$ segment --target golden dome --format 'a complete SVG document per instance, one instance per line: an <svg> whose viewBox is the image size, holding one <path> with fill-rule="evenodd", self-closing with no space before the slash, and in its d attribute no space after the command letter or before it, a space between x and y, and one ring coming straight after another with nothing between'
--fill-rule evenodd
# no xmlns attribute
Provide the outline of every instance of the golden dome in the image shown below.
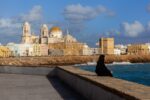
<svg viewBox="0 0 150 100"><path fill-rule="evenodd" d="M58 32L63 31L58 27L52 27L50 30L50 32Z"/></svg>

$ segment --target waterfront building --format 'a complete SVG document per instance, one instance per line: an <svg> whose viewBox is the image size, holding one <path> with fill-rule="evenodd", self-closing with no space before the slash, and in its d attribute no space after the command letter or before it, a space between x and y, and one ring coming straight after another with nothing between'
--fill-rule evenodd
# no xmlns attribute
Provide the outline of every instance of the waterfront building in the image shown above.
<svg viewBox="0 0 150 100"><path fill-rule="evenodd" d="M127 48L127 52L129 55L142 54L149 54L149 50L148 45L144 44L130 44L132 45L128 45Z"/></svg>
<svg viewBox="0 0 150 100"><path fill-rule="evenodd" d="M150 52L150 43L144 43L148 46L149 54Z"/></svg>
<svg viewBox="0 0 150 100"><path fill-rule="evenodd" d="M32 33L31 35L31 27L29 23L27 22L26 21L23 25L22 39L22 42L21 43L25 44L29 44L38 42L39 41L39 37L33 34L35 33Z"/></svg>
<svg viewBox="0 0 150 100"><path fill-rule="evenodd" d="M23 25L23 30L22 39L22 43L31 43L31 33L30 24L27 22L26 21Z"/></svg>
<svg viewBox="0 0 150 100"><path fill-rule="evenodd" d="M33 56L41 56L41 50L40 47L41 49L40 44L33 44Z"/></svg>
<svg viewBox="0 0 150 100"><path fill-rule="evenodd" d="M56 27L52 27L49 31L49 34L48 43L53 43L64 42L63 33L62 35L62 30L60 28L55 26Z"/></svg>
<svg viewBox="0 0 150 100"><path fill-rule="evenodd" d="M5 46L9 48L11 52L11 56L20 56L18 55L17 54L18 49L17 51L18 48L15 43L9 43Z"/></svg>
<svg viewBox="0 0 150 100"><path fill-rule="evenodd" d="M11 56L11 52L9 48L5 46L0 45L0 57L4 58L5 57L10 57Z"/></svg>
<svg viewBox="0 0 150 100"><path fill-rule="evenodd" d="M18 47L17 51L17 55L22 56L32 56L33 55L33 51L32 44L16 44L17 49Z"/></svg>
<svg viewBox="0 0 150 100"><path fill-rule="evenodd" d="M93 52L91 48L86 44L84 44L82 51L82 55L93 55Z"/></svg>
<svg viewBox="0 0 150 100"><path fill-rule="evenodd" d="M12 43L8 43L7 46L11 51L12 56L33 56L33 51L32 44L18 44Z"/></svg>
<svg viewBox="0 0 150 100"><path fill-rule="evenodd" d="M63 34L63 32L59 27L55 26L50 29L49 30L46 24L44 24L42 25L40 31L40 35L38 36L33 33L33 31L31 34L31 25L27 22L26 21L23 25L22 29L23 29L22 33L22 37L21 44L9 43L7 46L11 51L14 57L15 56L36 56L61 55L87 55L98 54L98 49L94 48L87 47L89 48L84 48L84 43L81 43L76 40L76 38L75 38L70 34L68 30L67 29L66 34Z"/></svg>
<svg viewBox="0 0 150 100"><path fill-rule="evenodd" d="M48 45L46 44L40 44L40 52L41 56L48 56Z"/></svg>
<svg viewBox="0 0 150 100"><path fill-rule="evenodd" d="M119 45L115 45L115 49L119 49L120 51L121 56L122 55L127 54L127 46L122 44L117 44Z"/></svg>
<svg viewBox="0 0 150 100"><path fill-rule="evenodd" d="M109 54L107 55L111 54L114 54L114 38L100 38L99 42L100 48L100 53L103 54Z"/></svg>
<svg viewBox="0 0 150 100"><path fill-rule="evenodd" d="M46 24L44 24L43 26L42 24L41 30L40 39L40 43L43 44L47 44L48 43L48 39L49 35L48 32L48 28Z"/></svg>
<svg viewBox="0 0 150 100"><path fill-rule="evenodd" d="M33 32L31 35L31 27L29 23L27 22L26 21L23 25L22 39L22 43L25 44L32 44L36 43L43 44L53 43L68 42L77 42L77 41L68 31L67 29L66 35L63 35L63 33L61 29L59 27L55 26L53 27L49 30L46 24L43 24L41 27L40 32L40 36L36 36Z"/></svg>
<svg viewBox="0 0 150 100"><path fill-rule="evenodd" d="M48 40L48 43L49 55L81 55L82 49L83 51L83 46L84 44L77 41L76 38L73 37L68 31L67 29L66 35L63 36L62 31L59 27L53 27L50 31L50 36Z"/></svg>
<svg viewBox="0 0 150 100"><path fill-rule="evenodd" d="M51 56L63 56L64 54L63 50L61 49L48 49L48 55Z"/></svg>
<svg viewBox="0 0 150 100"><path fill-rule="evenodd" d="M114 50L114 54L117 55L121 55L121 50L116 48Z"/></svg>
<svg viewBox="0 0 150 100"><path fill-rule="evenodd" d="M91 48L92 54L92 55L96 55L100 54L100 49L98 48Z"/></svg>
<svg viewBox="0 0 150 100"><path fill-rule="evenodd" d="M40 44L38 43L34 44L36 43L32 44L19 44L10 43L6 45L8 46L7 47L11 50L13 56L48 56L48 45L46 44Z"/></svg>
<svg viewBox="0 0 150 100"><path fill-rule="evenodd" d="M56 53L59 55L81 55L81 53L83 49L83 43L75 42L62 42L58 43L49 43L48 46L49 52L50 50L49 54L53 54L51 53L53 49L54 52L55 50L59 52Z"/></svg>

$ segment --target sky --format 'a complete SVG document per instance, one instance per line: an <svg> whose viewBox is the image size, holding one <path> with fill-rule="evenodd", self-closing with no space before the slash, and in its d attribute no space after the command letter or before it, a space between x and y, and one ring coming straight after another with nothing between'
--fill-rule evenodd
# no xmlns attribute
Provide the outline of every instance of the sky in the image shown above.
<svg viewBox="0 0 150 100"><path fill-rule="evenodd" d="M0 43L5 44L12 42L18 43L21 41L22 31L22 26L25 21L28 21L31 25L32 32L37 35L41 34L40 33L40 28L42 24L48 24L49 29L54 26L58 26L62 29L65 35L67 29L69 30L70 34L77 38L77 40L86 43L92 47L94 47L99 38L104 37L115 37L115 44L122 44L141 43L145 43L150 42L150 0L10 0L1 0L0 7Z"/></svg>

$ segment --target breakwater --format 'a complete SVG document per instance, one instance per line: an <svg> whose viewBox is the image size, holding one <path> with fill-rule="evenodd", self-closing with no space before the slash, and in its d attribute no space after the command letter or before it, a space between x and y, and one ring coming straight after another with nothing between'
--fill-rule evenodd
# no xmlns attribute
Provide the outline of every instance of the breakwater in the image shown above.
<svg viewBox="0 0 150 100"><path fill-rule="evenodd" d="M26 66L30 65L31 66L48 65L68 65L79 64L84 63L91 62L95 61L96 62L99 56L97 55L93 56L55 56L39 57L16 57L4 58L0 58L0 65L7 65L11 66L9 65L15 66L13 65L18 66ZM118 56L114 55L106 55L105 59L105 63L122 62L126 62L137 63L141 63L150 62L150 55L122 55Z"/></svg>

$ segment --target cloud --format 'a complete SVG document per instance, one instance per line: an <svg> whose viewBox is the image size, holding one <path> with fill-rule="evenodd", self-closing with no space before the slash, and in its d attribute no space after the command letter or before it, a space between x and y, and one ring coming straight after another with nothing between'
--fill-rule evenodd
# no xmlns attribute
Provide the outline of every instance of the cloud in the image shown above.
<svg viewBox="0 0 150 100"><path fill-rule="evenodd" d="M35 6L26 14L22 14L15 17L7 18L0 18L0 28L20 28L20 27L23 23L24 21L28 21L33 23L36 22L40 21L42 18L42 7L40 6Z"/></svg>
<svg viewBox="0 0 150 100"><path fill-rule="evenodd" d="M148 22L147 25L146 30L149 31L150 31L150 22Z"/></svg>
<svg viewBox="0 0 150 100"><path fill-rule="evenodd" d="M138 21L135 21L132 23L125 22L121 24L121 27L123 31L127 36L132 37L136 37L141 34L141 33L145 31L145 27Z"/></svg>
<svg viewBox="0 0 150 100"><path fill-rule="evenodd" d="M19 28L20 27L20 23L14 23L14 20L13 19L5 18L1 18L0 21L0 28Z"/></svg>
<svg viewBox="0 0 150 100"><path fill-rule="evenodd" d="M66 20L70 22L71 23L79 23L93 19L99 15L103 13L105 13L110 16L114 15L114 12L111 11L105 7L101 5L98 6L94 8L95 7L85 6L80 5L82 4L77 4L75 5L69 5L66 7L65 8L63 14Z"/></svg>
<svg viewBox="0 0 150 100"><path fill-rule="evenodd" d="M17 37L22 34L21 31L22 33L22 29L21 29L23 22L28 21L33 25L33 29L34 28L36 27L36 31L39 24L39 26L41 25L42 15L42 7L38 5L34 6L33 7L30 11L29 11L26 13L18 15L14 17L6 18L1 17L0 20L0 34L5 35L5 38L5 39L8 40L10 39L7 39L6 38L10 38L10 36ZM1 37L0 39L3 41Z"/></svg>
<svg viewBox="0 0 150 100"><path fill-rule="evenodd" d="M13 18L0 18L0 34L8 36L8 37L11 36L17 35L19 32L18 30L22 28L21 27L22 23L18 22Z"/></svg>
<svg viewBox="0 0 150 100"><path fill-rule="evenodd" d="M43 19L42 18L42 7L38 5L34 6L27 14L23 14L20 16L23 21L35 21Z"/></svg>
<svg viewBox="0 0 150 100"><path fill-rule="evenodd" d="M146 8L149 13L150 11L150 4L148 4L147 8Z"/></svg>

